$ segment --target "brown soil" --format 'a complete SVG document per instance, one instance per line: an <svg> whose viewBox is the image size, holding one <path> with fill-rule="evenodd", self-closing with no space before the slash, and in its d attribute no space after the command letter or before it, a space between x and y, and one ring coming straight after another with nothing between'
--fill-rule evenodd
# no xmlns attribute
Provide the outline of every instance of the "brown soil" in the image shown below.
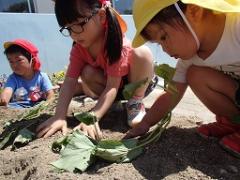
<svg viewBox="0 0 240 180"><path fill-rule="evenodd" d="M240 159L232 156L224 151L218 144L217 140L206 140L200 137L195 133L196 123L201 120L195 117L181 117L173 116L170 125L157 142L147 147L142 155L130 163L118 164L112 164L99 160L85 172L81 174L67 173L57 173L49 163L58 159L59 155L52 152L50 148L52 142L62 135L58 133L51 137L46 139L37 139L27 145L12 152L10 147L0 151L0 180L10 180L8 179L24 180L28 179L41 180L47 179L54 180L59 179L63 180L82 179L112 179L117 180L124 179L169 179L173 180L184 179L199 179L203 180L207 179L240 180ZM126 124L126 112L122 109L109 112L105 117L101 126L105 137L114 139L123 137L128 128ZM0 123L1 131L5 121L11 117L16 117L19 111L0 108ZM93 104L86 104L82 106L78 103L73 103L72 108L72 112L80 108L84 110L91 108ZM47 119L48 115L40 116L41 120ZM69 120L73 122L70 126L74 126L73 118L69 116Z"/></svg>

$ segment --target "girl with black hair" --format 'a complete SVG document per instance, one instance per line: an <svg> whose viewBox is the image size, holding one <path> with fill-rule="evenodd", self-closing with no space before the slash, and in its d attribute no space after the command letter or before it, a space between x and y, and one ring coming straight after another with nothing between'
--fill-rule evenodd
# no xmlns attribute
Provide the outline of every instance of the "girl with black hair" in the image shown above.
<svg viewBox="0 0 240 180"><path fill-rule="evenodd" d="M126 25L124 21L120 16L110 5L110 1L104 0L73 0L69 1L63 0L57 0L55 4L55 10L57 21L61 27L60 32L65 36L70 36L76 44L72 48L70 55L70 61L64 82L61 88L60 96L56 111L55 116L51 118L42 124L37 129L39 137L48 137L60 129L65 134L67 130L66 116L68 107L77 87L79 94L85 94L93 98L98 98L98 102L92 111L99 121L110 107L118 95L121 94L121 87L126 83L136 82L147 78L148 82L136 90L133 98L129 100L127 104L128 120L129 125L133 126L141 120L145 113L145 109L141 99L145 96L151 80L154 74L153 67L153 58L149 49L143 46L135 49L131 47L131 43L125 38L124 34L126 31ZM81 129L84 133L94 138L97 136L93 126L88 126L84 124L80 124L77 128ZM80 76L81 81L78 80Z"/></svg>

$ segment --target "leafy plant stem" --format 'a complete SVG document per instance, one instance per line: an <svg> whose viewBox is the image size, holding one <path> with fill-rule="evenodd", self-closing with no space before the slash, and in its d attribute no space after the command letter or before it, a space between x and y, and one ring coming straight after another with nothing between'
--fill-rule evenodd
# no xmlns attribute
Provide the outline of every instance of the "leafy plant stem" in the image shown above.
<svg viewBox="0 0 240 180"><path fill-rule="evenodd" d="M134 150L138 148L143 147L146 145L151 143L158 139L162 133L166 128L170 122L171 117L171 113L168 113L157 126L151 133L151 134L147 136L147 138L141 141L140 141L139 145L135 147L132 149L130 150ZM155 136L154 133L155 133L157 132L157 133Z"/></svg>
<svg viewBox="0 0 240 180"><path fill-rule="evenodd" d="M100 141L101 138L100 137L99 130L97 126L97 121L95 121L94 125L93 125L95 129L96 133L96 140L99 141Z"/></svg>

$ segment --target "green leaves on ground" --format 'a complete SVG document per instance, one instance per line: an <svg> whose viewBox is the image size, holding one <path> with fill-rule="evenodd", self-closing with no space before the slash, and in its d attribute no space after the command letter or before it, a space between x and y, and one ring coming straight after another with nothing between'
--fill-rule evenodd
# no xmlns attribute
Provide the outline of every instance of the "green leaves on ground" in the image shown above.
<svg viewBox="0 0 240 180"><path fill-rule="evenodd" d="M124 100L128 100L133 97L134 94L136 90L137 89L143 85L145 85L147 83L148 79L149 78L145 78L147 79L141 80L137 82L130 83L125 85L123 91L122 90L123 97L126 99Z"/></svg>
<svg viewBox="0 0 240 180"><path fill-rule="evenodd" d="M52 151L56 153L58 153L63 149L64 149L71 139L71 136L64 136L66 137L62 137L57 140L54 142L53 141L52 147Z"/></svg>
<svg viewBox="0 0 240 180"><path fill-rule="evenodd" d="M136 139L127 139L125 140L118 141L116 140L103 140L98 143L97 146L95 153L95 155L101 158L110 162L115 162L120 163L125 162L129 162L138 156L143 152L143 148L141 147L135 149L136 145L137 147L138 140Z"/></svg>
<svg viewBox="0 0 240 180"><path fill-rule="evenodd" d="M171 118L171 113L168 113L160 122L156 127L149 135L144 138L140 140L136 139L116 140L106 140L96 141L88 137L81 133L78 129L71 134L54 142L51 149L55 152L60 152L61 158L51 164L58 169L64 171L76 172L78 170L82 172L86 170L88 166L92 164L96 158L104 159L110 162L116 162L118 163L129 162L139 156L143 152L143 148L153 142L157 141L161 135L163 131L169 123Z"/></svg>
<svg viewBox="0 0 240 180"><path fill-rule="evenodd" d="M23 113L18 116L17 119L11 119L6 122L4 127L4 131L0 134L0 149L4 149L7 145L12 145L12 149L25 145L31 141L35 138L35 133L32 132L32 130L38 123L39 125L40 119L36 119L43 114L44 114L49 111L54 109L56 103L53 101L56 99L53 99L48 101L44 101L35 106L31 108L26 109Z"/></svg>
<svg viewBox="0 0 240 180"><path fill-rule="evenodd" d="M17 136L14 140L13 144L14 148L17 148L20 144L20 146L26 144L27 144L35 138L35 133L32 132L26 128L24 128L20 130Z"/></svg>
<svg viewBox="0 0 240 180"><path fill-rule="evenodd" d="M74 117L80 121L81 122L87 124L85 125L90 125L95 123L96 121L97 123L97 119L93 112L80 112L82 113L76 112L78 113L74 113Z"/></svg>
<svg viewBox="0 0 240 180"><path fill-rule="evenodd" d="M73 172L79 171L83 172L92 164L97 157L111 162L128 162L135 158L143 152L143 148L141 147L134 149L137 145L138 139L131 139L119 141L115 140L103 140L98 142L93 140L86 136L80 131L76 130L71 134L67 136L65 140L61 139L60 141L53 143L52 150L55 152L56 147L63 147L60 151L61 157L60 159L50 164L52 165L60 170L68 171ZM64 143L69 142L66 144Z"/></svg>
<svg viewBox="0 0 240 180"><path fill-rule="evenodd" d="M104 140L96 141L84 135L79 131L75 131L70 135L60 139L53 143L52 148L53 152L60 152L61 157L57 161L52 163L52 165L61 170L67 171L74 172L78 170L82 172L86 170L88 166L92 164L96 158L100 158L106 160L110 162L118 162L116 163L128 162L132 160L138 156L143 152L143 148L153 142L157 141L160 137L162 133L166 128L170 121L171 117L171 111L165 117L161 119L159 123L154 130L142 139L140 140L136 139L118 140ZM177 91L172 82L172 78L174 74L175 69L165 64L160 65L156 65L155 70L156 74L164 79L164 86L163 88L174 93L178 92ZM141 81L125 85L123 92L123 95L126 100L130 99L134 94L135 91L141 86L147 83L148 79L147 78ZM97 121L95 115L88 112L84 113L75 113L74 116L80 121L88 125L93 124ZM165 87L168 85L168 88Z"/></svg>
<svg viewBox="0 0 240 180"><path fill-rule="evenodd" d="M62 148L60 151L61 157L60 159L50 164L59 169L72 172L80 171L82 172L86 170L93 162L95 157L91 155L94 153L96 147L92 141L90 140L78 130L77 130L73 132L73 133L66 137L66 139L58 142L54 142L54 146L52 146L53 151L57 146Z"/></svg>

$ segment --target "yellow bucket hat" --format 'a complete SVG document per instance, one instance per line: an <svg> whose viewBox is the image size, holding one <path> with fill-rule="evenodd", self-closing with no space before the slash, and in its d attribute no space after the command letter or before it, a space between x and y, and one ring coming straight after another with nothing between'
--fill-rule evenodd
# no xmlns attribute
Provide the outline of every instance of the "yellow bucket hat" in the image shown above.
<svg viewBox="0 0 240 180"><path fill-rule="evenodd" d="M221 12L240 12L240 0L181 0L183 3L188 4L194 4L199 6L205 8Z"/></svg>
<svg viewBox="0 0 240 180"><path fill-rule="evenodd" d="M136 33L132 43L133 48L134 47L138 47L145 43L146 41L141 35L140 33L155 15L163 9L175 3L180 0L134 0L133 9L133 17L136 29ZM194 4L202 7L221 12L240 12L240 0L181 0L183 3L188 4Z"/></svg>
<svg viewBox="0 0 240 180"><path fill-rule="evenodd" d="M155 15L163 9L177 2L179 0L134 0L133 7L133 18L135 25L136 29L136 33L134 38L132 44L133 47L137 47L145 43L146 40L142 37L140 33L144 28L150 21Z"/></svg>

